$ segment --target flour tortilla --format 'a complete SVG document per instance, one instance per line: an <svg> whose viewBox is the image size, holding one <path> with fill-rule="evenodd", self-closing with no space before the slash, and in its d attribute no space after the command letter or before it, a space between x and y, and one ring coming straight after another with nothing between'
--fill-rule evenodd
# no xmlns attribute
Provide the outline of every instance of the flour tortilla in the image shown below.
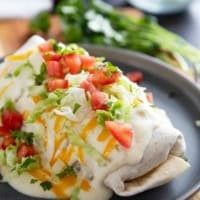
<svg viewBox="0 0 200 200"><path fill-rule="evenodd" d="M117 194L123 196L128 196L136 194L144 191L161 185L166 183L170 181L182 173L189 168L189 164L181 158L185 150L185 143L182 134L176 129L170 126L166 126L162 124L154 130L151 140L144 153L143 158L138 164L134 165L125 165L112 173L108 175L104 182L106 186L110 188Z"/></svg>

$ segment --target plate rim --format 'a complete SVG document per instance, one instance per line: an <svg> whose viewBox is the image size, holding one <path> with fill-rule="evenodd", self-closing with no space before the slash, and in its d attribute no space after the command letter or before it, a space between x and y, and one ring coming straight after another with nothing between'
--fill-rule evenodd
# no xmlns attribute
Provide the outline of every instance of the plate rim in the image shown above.
<svg viewBox="0 0 200 200"><path fill-rule="evenodd" d="M80 44L80 46L84 48L90 52L95 51L104 52L104 54L113 54L123 56L130 60L136 59L139 68L139 63L144 62L145 62L144 66L147 62L152 64L156 67L163 68L163 70L172 74L173 74L181 80L184 84L188 85L188 87L194 90L194 95L194 96L198 96L193 99L194 103L195 101L195 106L199 107L198 102L194 100L195 98L200 99L200 85L185 74L180 72L180 71L169 64L165 63L157 58L151 56L146 54L134 51L132 51L120 48L112 47L108 47L100 45L96 45L86 44ZM200 188L200 178L199 181L186 192L184 194L177 198L177 200L184 200L190 197L197 192ZM4 58L0 58L0 67L4 60ZM146 68L144 69L148 71L152 71ZM197 93L195 93L196 90Z"/></svg>
<svg viewBox="0 0 200 200"><path fill-rule="evenodd" d="M82 46L88 50L89 52L96 51L100 51L105 53L106 55L109 51L109 53L115 54L116 58L118 57L117 55L125 56L128 59L137 59L138 62L142 62L145 61L146 63L150 63L155 65L158 67L162 67L167 71L179 78L181 79L181 80L184 84L188 84L189 88L193 88L194 90L194 95L196 99L200 98L200 85L185 74L181 72L180 71L169 64L165 63L157 58L150 56L146 54L141 53L120 48L106 47L101 45L97 45L83 44ZM177 200L184 200L190 197L197 192L200 188L200 178L199 181L190 188L189 188L187 192L186 192L177 198ZM199 107L200 106L196 104L199 103L195 101L195 106ZM195 93L196 90L197 93Z"/></svg>

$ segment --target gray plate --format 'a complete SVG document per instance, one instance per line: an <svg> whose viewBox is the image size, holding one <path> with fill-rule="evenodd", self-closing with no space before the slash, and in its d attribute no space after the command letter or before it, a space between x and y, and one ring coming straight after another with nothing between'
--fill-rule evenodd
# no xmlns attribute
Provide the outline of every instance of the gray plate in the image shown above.
<svg viewBox="0 0 200 200"><path fill-rule="evenodd" d="M128 51L84 45L92 55L103 56L120 67L125 73L137 69L141 70L144 74L144 80L141 85L146 87L148 90L153 92L156 105L166 110L175 127L181 130L184 134L187 146L187 156L192 167L185 173L171 182L163 186L142 193L138 195L126 198L115 196L113 196L112 200L150 200L148 199L157 200L173 200L177 199L182 200L187 198L195 191L200 188L200 158L199 154L200 150L200 128L197 128L194 124L195 120L200 119L200 106L199 102L200 98L200 90L193 82L176 71L169 66L151 57ZM6 184L0 184L0 200L31 200L35 199L23 195L16 192Z"/></svg>

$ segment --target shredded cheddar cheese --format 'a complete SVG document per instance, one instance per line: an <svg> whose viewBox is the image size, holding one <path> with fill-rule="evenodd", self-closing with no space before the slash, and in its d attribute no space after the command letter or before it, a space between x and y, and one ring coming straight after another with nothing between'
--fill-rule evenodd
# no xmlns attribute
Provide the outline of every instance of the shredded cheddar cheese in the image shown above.
<svg viewBox="0 0 200 200"><path fill-rule="evenodd" d="M20 61L28 58L33 52L31 49L30 51L28 51L24 53L20 54L16 54L8 56L4 59L7 61Z"/></svg>

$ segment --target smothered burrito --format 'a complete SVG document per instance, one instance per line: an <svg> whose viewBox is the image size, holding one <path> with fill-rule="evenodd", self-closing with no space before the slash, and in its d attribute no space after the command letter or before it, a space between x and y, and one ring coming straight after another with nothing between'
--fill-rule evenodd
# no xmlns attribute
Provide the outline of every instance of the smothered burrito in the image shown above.
<svg viewBox="0 0 200 200"><path fill-rule="evenodd" d="M0 106L1 110L0 141L0 171L4 180L12 187L18 191L29 196L53 199L107 200L112 197L113 192L121 196L130 196L166 183L183 173L189 166L188 162L184 160L185 142L182 133L174 127L163 110L156 107L153 102L152 95L146 92L144 88L129 80L118 67L101 57L93 57L84 49L74 44L66 46L53 40L46 41L35 35L21 48L14 54L6 57L0 67Z"/></svg>

